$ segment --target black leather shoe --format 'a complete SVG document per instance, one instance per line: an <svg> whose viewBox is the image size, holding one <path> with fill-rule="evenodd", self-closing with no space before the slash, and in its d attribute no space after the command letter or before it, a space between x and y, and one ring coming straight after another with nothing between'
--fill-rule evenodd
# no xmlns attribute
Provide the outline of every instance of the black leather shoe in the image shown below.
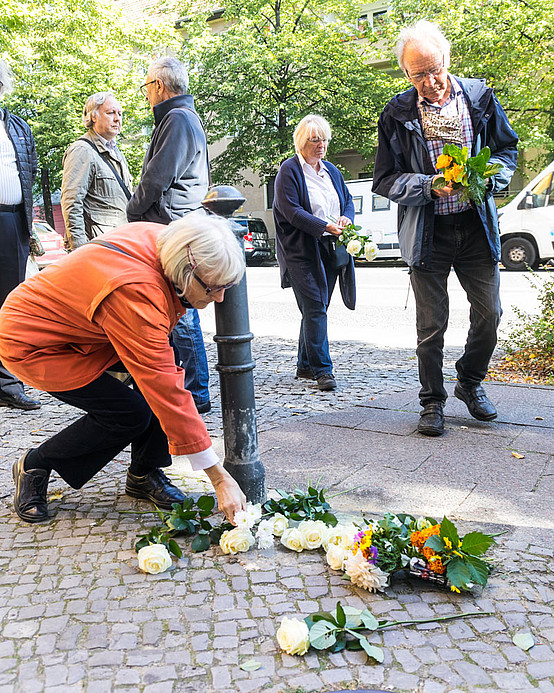
<svg viewBox="0 0 554 693"><path fill-rule="evenodd" d="M19 392L15 394L0 393L0 406L5 406L18 409L27 410L33 410L41 408L40 402L34 400L30 398L23 392Z"/></svg>
<svg viewBox="0 0 554 693"><path fill-rule="evenodd" d="M435 402L426 405L421 412L417 428L418 432L426 436L435 437L442 435L444 432L444 421L443 404L439 402Z"/></svg>
<svg viewBox="0 0 554 693"><path fill-rule="evenodd" d="M133 497L150 501L160 508L168 510L172 510L172 504L177 503L181 504L186 498L185 494L168 479L168 477L158 468L144 476L135 476L128 470L125 490L126 494Z"/></svg>
<svg viewBox="0 0 554 693"><path fill-rule="evenodd" d="M488 398L482 386L480 385L465 388L458 382L455 387L454 395L467 405L469 413L475 418L482 421L493 421L497 416L497 410Z"/></svg>
<svg viewBox="0 0 554 693"><path fill-rule="evenodd" d="M33 469L25 471L24 464L28 451L14 464L12 469L15 485L14 504L14 508L18 516L23 520L30 523L35 523L44 521L48 519L47 500L46 496L49 478L49 471L42 469Z"/></svg>
<svg viewBox="0 0 554 693"><path fill-rule="evenodd" d="M208 401L200 403L195 403L196 408L199 414L202 414L207 413L211 411L211 403L208 399Z"/></svg>
<svg viewBox="0 0 554 693"><path fill-rule="evenodd" d="M297 368L295 378L298 379L302 379L315 380L314 374L313 374L312 370L308 368L308 369Z"/></svg>
<svg viewBox="0 0 554 693"><path fill-rule="evenodd" d="M317 385L319 390L324 391L331 391L336 389L337 385L336 381L334 377L331 373L321 375L317 379Z"/></svg>

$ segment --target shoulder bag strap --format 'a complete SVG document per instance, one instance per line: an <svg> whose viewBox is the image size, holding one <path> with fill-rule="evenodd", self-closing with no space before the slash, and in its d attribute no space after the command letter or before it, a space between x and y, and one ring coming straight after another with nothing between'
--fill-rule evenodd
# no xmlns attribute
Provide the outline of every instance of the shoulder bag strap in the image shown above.
<svg viewBox="0 0 554 693"><path fill-rule="evenodd" d="M94 143L90 140L86 138L80 138L76 141L81 141L85 142L91 146L106 164L107 164L114 174L118 183L122 189L128 201L131 197L131 193L128 189L121 177L111 162L108 153L101 153Z"/></svg>

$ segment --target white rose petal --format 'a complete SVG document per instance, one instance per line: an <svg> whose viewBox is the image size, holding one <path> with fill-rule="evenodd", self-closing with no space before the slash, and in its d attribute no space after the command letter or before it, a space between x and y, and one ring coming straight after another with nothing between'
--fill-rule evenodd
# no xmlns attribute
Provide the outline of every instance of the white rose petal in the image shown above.
<svg viewBox="0 0 554 693"><path fill-rule="evenodd" d="M307 651L310 645L309 634L309 630L306 623L297 619L291 619L283 617L281 624L276 634L277 641L282 650L291 655L304 655Z"/></svg>
<svg viewBox="0 0 554 693"><path fill-rule="evenodd" d="M246 552L254 545L255 539L251 531L248 529L237 527L233 528L235 529L224 531L220 539L220 547L225 554L235 554L239 552Z"/></svg>
<svg viewBox="0 0 554 693"><path fill-rule="evenodd" d="M334 570L342 570L345 557L346 551L342 546L334 544L330 544L326 554L326 559L329 566Z"/></svg>
<svg viewBox="0 0 554 693"><path fill-rule="evenodd" d="M340 546L346 550L352 547L355 535L358 533L359 529L353 524L343 524L339 523L334 527L328 527L326 536L322 546L326 549L326 552L331 544Z"/></svg>
<svg viewBox="0 0 554 693"><path fill-rule="evenodd" d="M346 247L347 252L351 255L353 256L357 256L359 254L362 249L362 245L360 241L355 239L349 241Z"/></svg>
<svg viewBox="0 0 554 693"><path fill-rule="evenodd" d="M292 527L294 528L289 528L284 531L281 537L281 542L285 547L295 551L300 552L304 549L303 536L299 529Z"/></svg>
<svg viewBox="0 0 554 693"><path fill-rule="evenodd" d="M164 572L172 565L172 559L165 545L159 544L151 544L140 549L138 553L138 564L141 571L152 574L156 574Z"/></svg>
<svg viewBox="0 0 554 693"><path fill-rule="evenodd" d="M319 520L316 521L312 520L304 520L299 524L298 529L301 532L304 549L312 550L320 547L326 536L327 532L327 525L323 522Z"/></svg>
<svg viewBox="0 0 554 693"><path fill-rule="evenodd" d="M273 523L273 534L276 536L281 536L287 528L288 530L289 524L288 520L283 514L278 513L272 517Z"/></svg>

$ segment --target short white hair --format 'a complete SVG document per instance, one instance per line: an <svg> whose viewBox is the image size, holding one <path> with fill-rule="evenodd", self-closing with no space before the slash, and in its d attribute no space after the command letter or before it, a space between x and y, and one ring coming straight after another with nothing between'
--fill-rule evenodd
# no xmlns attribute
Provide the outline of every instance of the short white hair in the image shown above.
<svg viewBox="0 0 554 693"><path fill-rule="evenodd" d="M403 56L406 48L409 44L431 45L437 47L445 59L445 66L449 65L451 45L439 27L435 24L426 20L419 20L418 22L401 30L396 45L396 52L400 68L406 73Z"/></svg>
<svg viewBox="0 0 554 693"><path fill-rule="evenodd" d="M244 251L226 219L198 210L172 222L159 234L157 245L159 258L165 275L174 284L181 295L185 295L194 278L193 271L197 273L205 283L211 286L224 286L230 284L237 284L241 279L245 270Z"/></svg>
<svg viewBox="0 0 554 693"><path fill-rule="evenodd" d="M188 92L189 78L188 73L183 63L174 57L165 56L158 59L151 63L148 69L148 75L153 79L159 79L166 87L171 92L180 95Z"/></svg>
<svg viewBox="0 0 554 693"><path fill-rule="evenodd" d="M319 137L327 140L331 140L331 129L327 120L319 115L313 114L309 114L302 119L298 124L295 129L293 136L296 153L300 153L305 146L309 138L314 137Z"/></svg>
<svg viewBox="0 0 554 693"><path fill-rule="evenodd" d="M7 63L0 59L0 95L8 94L13 90L12 74L10 69Z"/></svg>
<svg viewBox="0 0 554 693"><path fill-rule="evenodd" d="M97 116L99 107L110 97L117 100L114 94L108 90L104 92L100 92L93 94L87 98L83 111L82 122L84 126L88 129L92 128L94 124L93 116Z"/></svg>

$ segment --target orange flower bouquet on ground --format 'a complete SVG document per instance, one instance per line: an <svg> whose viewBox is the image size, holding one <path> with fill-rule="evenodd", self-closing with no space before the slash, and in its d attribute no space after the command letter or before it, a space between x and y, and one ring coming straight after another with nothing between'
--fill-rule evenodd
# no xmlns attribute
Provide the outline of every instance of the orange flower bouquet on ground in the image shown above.
<svg viewBox="0 0 554 693"><path fill-rule="evenodd" d="M453 188L461 191L460 196L461 201L471 200L479 204L484 201L487 179L502 170L503 166L499 164L488 164L491 154L489 147L484 147L475 157L468 157L468 147L461 149L457 146L452 144L446 144L443 148L443 153L437 158L436 168L444 174L435 180L432 186L433 189L439 189L451 183Z"/></svg>

